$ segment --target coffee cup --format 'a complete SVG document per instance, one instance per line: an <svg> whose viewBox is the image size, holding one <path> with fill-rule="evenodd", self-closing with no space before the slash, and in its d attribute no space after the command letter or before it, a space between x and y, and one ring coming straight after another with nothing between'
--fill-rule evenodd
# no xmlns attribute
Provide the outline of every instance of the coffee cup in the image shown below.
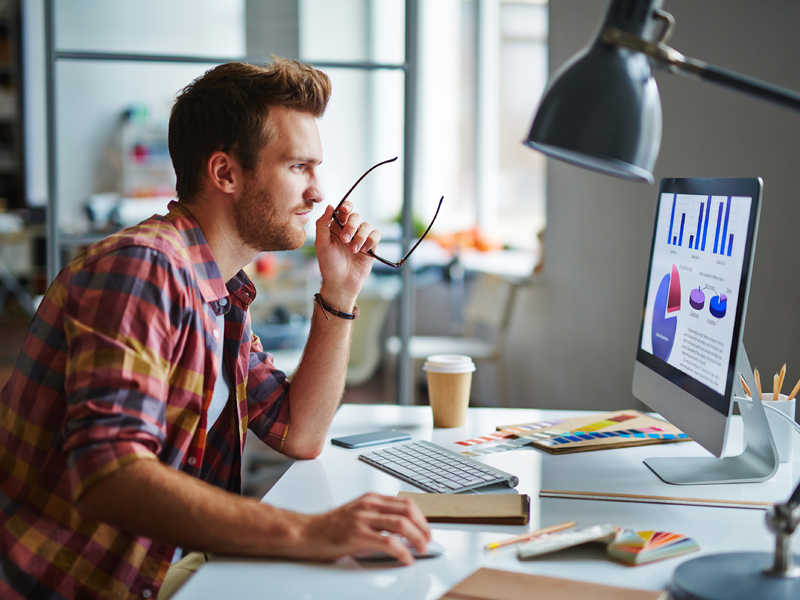
<svg viewBox="0 0 800 600"><path fill-rule="evenodd" d="M471 358L463 355L433 355L428 358L423 367L427 374L429 399L433 415L434 427L441 428L461 427L465 425L472 379L472 374L476 368Z"/></svg>

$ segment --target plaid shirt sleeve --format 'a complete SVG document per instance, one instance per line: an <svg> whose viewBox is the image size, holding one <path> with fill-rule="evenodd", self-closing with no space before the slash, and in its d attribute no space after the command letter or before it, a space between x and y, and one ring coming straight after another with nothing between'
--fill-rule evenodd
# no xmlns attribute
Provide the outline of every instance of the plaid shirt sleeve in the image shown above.
<svg viewBox="0 0 800 600"><path fill-rule="evenodd" d="M73 500L77 500L88 488L130 462L140 459L156 459L165 439L165 418L171 355L183 291L180 276L175 273L176 269L161 252L144 247L126 247L86 264L75 275L64 302L64 320L68 349L65 385L67 407L63 449L67 453Z"/></svg>
<svg viewBox="0 0 800 600"><path fill-rule="evenodd" d="M274 366L271 355L263 350L257 336L252 335L249 358L249 369L247 381L247 391L249 427L259 438L275 450L281 452L289 429L290 416L289 381L285 374Z"/></svg>

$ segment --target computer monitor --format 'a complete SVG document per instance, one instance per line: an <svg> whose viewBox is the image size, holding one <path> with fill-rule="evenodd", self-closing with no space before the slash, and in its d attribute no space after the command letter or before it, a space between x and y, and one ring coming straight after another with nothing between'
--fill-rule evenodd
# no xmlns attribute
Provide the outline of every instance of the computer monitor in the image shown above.
<svg viewBox="0 0 800 600"><path fill-rule="evenodd" d="M739 373L752 377L742 342L763 185L761 178L734 179L710 178L667 178L660 181L640 333L634 369L633 394L717 457L722 457L726 444L733 407L734 390L740 389ZM754 471L739 456L730 458L670 459L647 459L646 464L668 483L713 483L759 481L772 476L777 464L763 464ZM756 417L754 426L761 433L747 435L760 438L761 463L770 463L770 446L775 451L762 406L757 404L763 420ZM748 438L748 446L760 444Z"/></svg>

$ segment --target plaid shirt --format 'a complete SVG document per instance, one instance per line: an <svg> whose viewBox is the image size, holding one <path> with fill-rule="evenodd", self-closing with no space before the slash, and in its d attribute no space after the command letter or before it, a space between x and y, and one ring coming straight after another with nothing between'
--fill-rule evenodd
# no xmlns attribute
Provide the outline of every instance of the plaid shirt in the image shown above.
<svg viewBox="0 0 800 600"><path fill-rule="evenodd" d="M176 549L146 538L129 535L109 525L83 519L75 509L75 501L91 486L134 460L157 460L229 491L240 493L242 452L248 427L274 449L281 450L289 425L288 382L252 334L248 307L255 296L255 288L242 271L225 285L198 224L183 206L173 202L166 217L155 217L93 245L71 262L50 286L33 320L11 379L0 394L0 598L155 598ZM206 413L219 371L214 350L221 341L214 316L225 314L224 362L230 374L233 400L207 434Z"/></svg>

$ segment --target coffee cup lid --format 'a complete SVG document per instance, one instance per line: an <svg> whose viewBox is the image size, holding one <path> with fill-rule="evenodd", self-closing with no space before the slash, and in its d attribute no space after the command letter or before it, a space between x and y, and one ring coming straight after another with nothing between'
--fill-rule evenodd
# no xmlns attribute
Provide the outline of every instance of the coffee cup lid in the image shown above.
<svg viewBox="0 0 800 600"><path fill-rule="evenodd" d="M475 364L469 356L461 355L449 355L444 354L440 355L433 355L428 357L422 369L429 372L450 373L461 373L472 372L476 370Z"/></svg>

